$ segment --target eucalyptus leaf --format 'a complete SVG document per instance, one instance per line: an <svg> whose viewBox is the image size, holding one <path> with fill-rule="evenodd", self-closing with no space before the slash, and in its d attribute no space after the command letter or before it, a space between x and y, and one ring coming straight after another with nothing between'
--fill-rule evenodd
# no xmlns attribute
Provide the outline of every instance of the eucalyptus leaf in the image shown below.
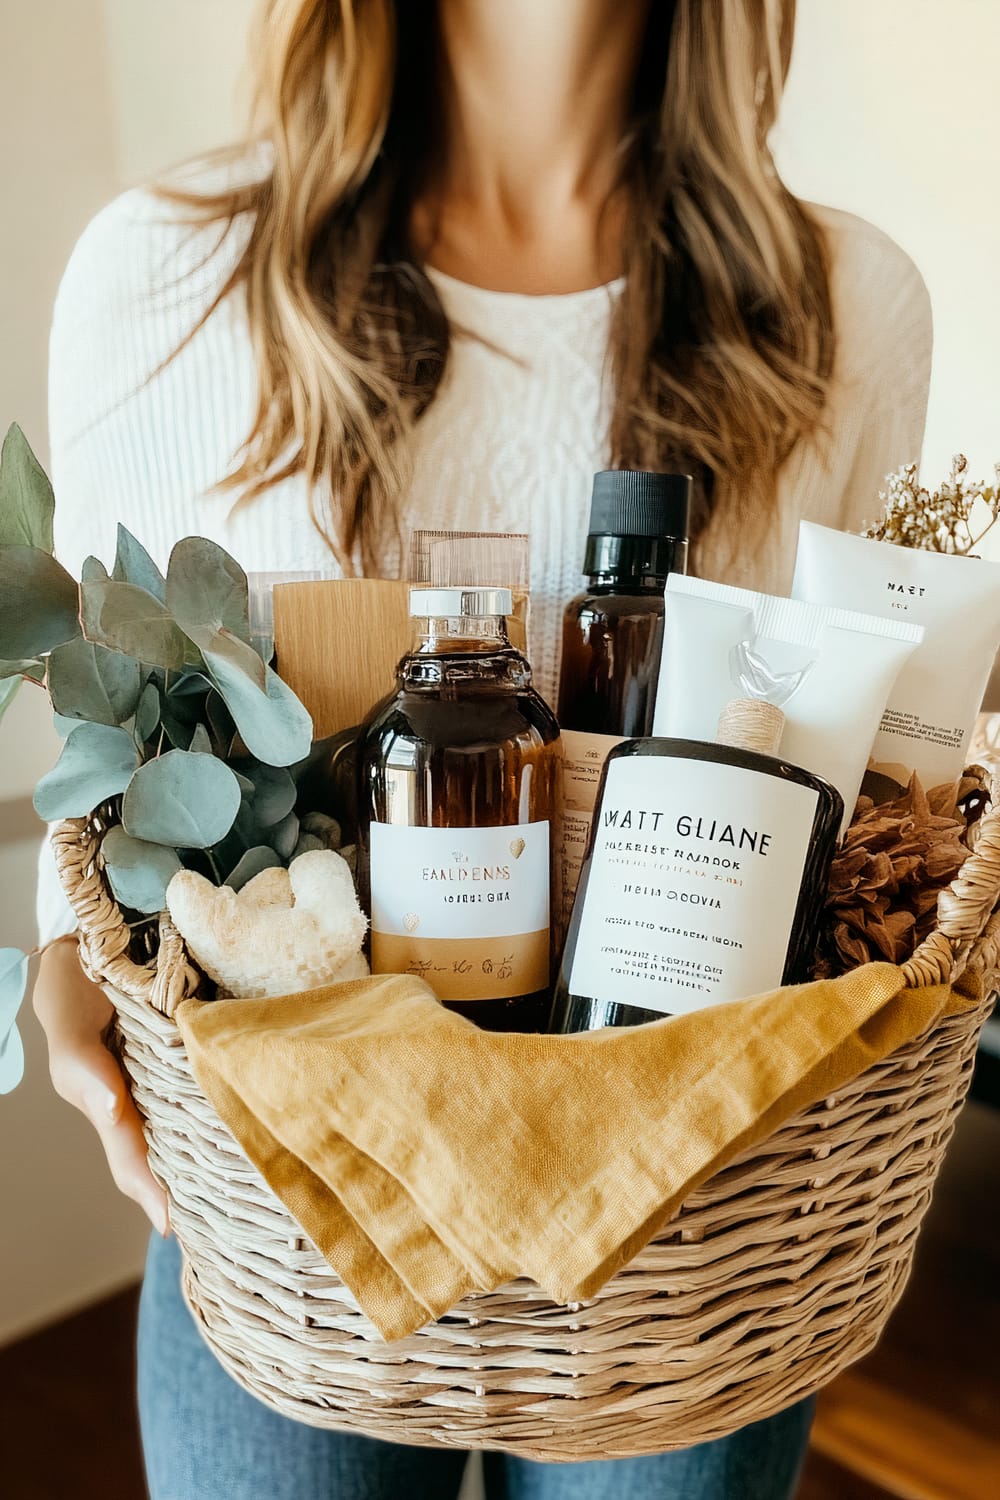
<svg viewBox="0 0 1000 1500"><path fill-rule="evenodd" d="M108 579L85 582L81 588L83 627L88 639L133 657L145 664L178 671L184 667L187 657L188 645L185 636L163 604L146 590L130 583Z"/></svg>
<svg viewBox="0 0 1000 1500"><path fill-rule="evenodd" d="M185 751L189 749L193 732L193 726L190 721L175 714L166 698L161 698L161 718L160 722L167 742L171 748Z"/></svg>
<svg viewBox="0 0 1000 1500"><path fill-rule="evenodd" d="M291 860L304 853L323 850L328 847L319 837L312 833L302 832L292 852Z"/></svg>
<svg viewBox="0 0 1000 1500"><path fill-rule="evenodd" d="M258 763L245 767L254 787L252 810L257 825L262 828L269 828L281 822L294 808L297 795L296 783L287 769Z"/></svg>
<svg viewBox="0 0 1000 1500"><path fill-rule="evenodd" d="M283 859L289 859L292 855L299 840L300 828L298 817L293 813L289 813L282 821L269 831L269 836L272 846Z"/></svg>
<svg viewBox="0 0 1000 1500"><path fill-rule="evenodd" d="M84 560L81 571L81 583L86 584L96 582L106 582L111 578L104 563L95 556L91 555Z"/></svg>
<svg viewBox="0 0 1000 1500"><path fill-rule="evenodd" d="M161 696L169 706L169 711L188 726L190 732L197 722L206 722L206 697L213 691L205 679L200 690L174 691L173 686L161 690ZM178 686L187 681L183 678L178 678Z"/></svg>
<svg viewBox="0 0 1000 1500"><path fill-rule="evenodd" d="M202 694L208 693L212 687L210 680L202 671L187 667L182 674L170 679L167 691L172 699L190 698Z"/></svg>
<svg viewBox="0 0 1000 1500"><path fill-rule="evenodd" d="M213 689L205 702L205 714L212 733L216 751L222 758L228 758L236 732L235 722L219 692Z"/></svg>
<svg viewBox="0 0 1000 1500"><path fill-rule="evenodd" d="M0 721L13 701L20 687L22 680L20 674L0 679Z"/></svg>
<svg viewBox="0 0 1000 1500"><path fill-rule="evenodd" d="M28 961L26 953L14 948L0 948L0 1094L10 1093L23 1077L24 1057L23 1046L16 1024L16 1018L26 991L28 974Z"/></svg>
<svg viewBox="0 0 1000 1500"><path fill-rule="evenodd" d="M167 737L175 748L189 748L196 726L201 723L208 732L212 733L212 719L207 710L207 702L215 695L210 682L202 673L189 670L177 677L167 677L169 684L165 691L161 689L160 714ZM224 745L212 744L212 751L225 760L228 747L228 740Z"/></svg>
<svg viewBox="0 0 1000 1500"><path fill-rule="evenodd" d="M212 662L219 662L233 670L241 672L261 691L265 691L266 677L265 663L256 650L225 629L199 635L198 644L207 667L211 671Z"/></svg>
<svg viewBox="0 0 1000 1500"><path fill-rule="evenodd" d="M79 637L53 651L48 661L48 682L53 708L62 715L103 724L121 725L136 712L140 693L140 666L134 659Z"/></svg>
<svg viewBox="0 0 1000 1500"><path fill-rule="evenodd" d="M269 834L259 826L254 814L252 795L245 797L241 804L240 810L234 823L232 832L241 839L244 849L270 842Z"/></svg>
<svg viewBox="0 0 1000 1500"><path fill-rule="evenodd" d="M25 1061L23 1042L16 1024L12 1024L5 1037L0 1043L0 1096L12 1092L23 1078Z"/></svg>
<svg viewBox="0 0 1000 1500"><path fill-rule="evenodd" d="M21 429L14 423L7 432L0 455L0 545L21 545L40 549L49 554L53 551L53 531L54 497L52 487Z"/></svg>
<svg viewBox="0 0 1000 1500"><path fill-rule="evenodd" d="M175 850L162 844L143 841L130 836L120 825L110 829L103 839L101 849L110 886L119 903L133 910L145 913L158 913L166 907L166 889L172 877L183 866Z"/></svg>
<svg viewBox="0 0 1000 1500"><path fill-rule="evenodd" d="M262 827L256 818L252 796L245 795L229 835L215 850L220 869L231 869L248 849L260 846L269 846L282 856L283 861L288 857L277 848L275 837L275 827ZM287 836L291 830L287 829L283 848L288 848Z"/></svg>
<svg viewBox="0 0 1000 1500"><path fill-rule="evenodd" d="M193 851L184 851L185 866L189 868L197 868L216 884L222 877L222 872L233 871L248 850L262 842L258 835L241 828L239 814L229 834L209 850L210 864L204 868L198 863L199 857L198 853Z"/></svg>
<svg viewBox="0 0 1000 1500"><path fill-rule="evenodd" d="M80 634L78 586L65 569L46 551L27 545L0 545L0 658L11 659L40 657Z"/></svg>
<svg viewBox="0 0 1000 1500"><path fill-rule="evenodd" d="M169 560L166 581L166 603L180 626L200 648L204 649L220 631L233 636L247 644L250 640L248 580L245 573L223 548L208 539L194 536L182 539L174 547Z"/></svg>
<svg viewBox="0 0 1000 1500"><path fill-rule="evenodd" d="M247 851L223 883L237 891L265 869L282 867L282 861L274 850L268 846L255 846Z"/></svg>
<svg viewBox="0 0 1000 1500"><path fill-rule="evenodd" d="M208 731L204 724L198 722L195 726L188 749L193 753L213 754L212 742Z"/></svg>
<svg viewBox="0 0 1000 1500"><path fill-rule="evenodd" d="M62 715L58 713L53 713L53 726L58 736L64 740L72 733L80 728L84 721Z"/></svg>
<svg viewBox="0 0 1000 1500"><path fill-rule="evenodd" d="M162 603L166 603L166 587L164 577L144 547L120 522L117 529L117 546L112 576L115 580L127 582L147 591Z"/></svg>
<svg viewBox="0 0 1000 1500"><path fill-rule="evenodd" d="M206 666L233 719L246 748L255 759L270 766L292 766L308 754L312 739L312 721L304 706L288 686L269 668L265 667L265 690L261 691L241 669L232 667L230 660L205 652Z"/></svg>
<svg viewBox="0 0 1000 1500"><path fill-rule="evenodd" d="M36 659L13 661L0 661L0 721L14 700L25 677L40 684L45 682L45 663Z"/></svg>
<svg viewBox="0 0 1000 1500"><path fill-rule="evenodd" d="M129 782L122 804L122 822L127 832L136 838L177 848L205 849L223 839L231 828L240 806L241 796L239 784L230 768L214 756L175 749L140 766Z"/></svg>
<svg viewBox="0 0 1000 1500"><path fill-rule="evenodd" d="M149 680L143 687L135 713L135 737L141 744L151 739L160 723L161 713L160 691L155 681Z"/></svg>
<svg viewBox="0 0 1000 1500"><path fill-rule="evenodd" d="M302 819L302 827L304 831L317 837L325 848L339 849L343 841L343 832L342 825L330 815L319 811L312 811L305 814Z"/></svg>
<svg viewBox="0 0 1000 1500"><path fill-rule="evenodd" d="M38 815L45 821L88 816L102 803L125 791L140 761L133 739L124 729L81 721L67 738L56 766L40 780L35 790L33 802Z"/></svg>
<svg viewBox="0 0 1000 1500"><path fill-rule="evenodd" d="M37 658L23 658L14 660L0 660L0 680L12 677L27 676L38 682L44 681L45 673L45 667L43 662Z"/></svg>

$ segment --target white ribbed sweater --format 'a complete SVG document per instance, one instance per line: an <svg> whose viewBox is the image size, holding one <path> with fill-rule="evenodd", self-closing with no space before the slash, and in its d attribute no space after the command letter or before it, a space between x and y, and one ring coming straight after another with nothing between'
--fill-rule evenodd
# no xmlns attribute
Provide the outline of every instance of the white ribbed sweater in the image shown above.
<svg viewBox="0 0 1000 1500"><path fill-rule="evenodd" d="M238 296L229 297L175 360L158 369L186 338L239 252L239 234L231 234L219 250L215 231L191 231L169 206L143 189L117 199L93 220L76 246L58 293L51 340L50 427L58 555L75 574L90 552L110 563L119 519L141 539L162 567L176 539L197 532L220 541L250 571L334 570L328 550L309 519L305 485L295 477L234 512L232 496L211 493L249 429L255 401L255 371L245 310ZM608 403L604 374L608 324L618 285L562 296L531 296L485 291L432 271L450 321L479 337L456 336L444 385L413 436L413 479L402 509L405 525L531 533L532 660L541 693L555 696L560 610L578 588L593 471L606 466ZM793 454L780 477L777 509L762 552L728 569L727 581L784 593L790 581L798 523L802 516L850 529L874 515L878 485L889 470L919 457L930 369L931 327L927 291L910 259L885 235L856 217L817 208L830 243L837 354L828 418L830 438L821 458L811 446ZM62 926L64 913L46 876L40 900L43 937ZM388 556L385 572L395 574L399 558Z"/></svg>

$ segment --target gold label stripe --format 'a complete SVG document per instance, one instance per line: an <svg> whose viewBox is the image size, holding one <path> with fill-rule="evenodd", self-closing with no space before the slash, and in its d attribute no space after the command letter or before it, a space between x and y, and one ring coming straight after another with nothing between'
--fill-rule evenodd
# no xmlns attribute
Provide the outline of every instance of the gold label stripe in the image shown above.
<svg viewBox="0 0 1000 1500"><path fill-rule="evenodd" d="M550 936L548 928L532 933L492 938L455 939L389 934L372 930L371 972L413 974L426 979L440 1000L486 1000L510 998L545 990L549 986Z"/></svg>

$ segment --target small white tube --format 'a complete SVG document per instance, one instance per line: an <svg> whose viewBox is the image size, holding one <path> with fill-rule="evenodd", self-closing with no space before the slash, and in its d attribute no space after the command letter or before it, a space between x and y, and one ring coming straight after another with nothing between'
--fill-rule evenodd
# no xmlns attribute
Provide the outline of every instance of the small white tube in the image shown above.
<svg viewBox="0 0 1000 1500"><path fill-rule="evenodd" d="M802 521L792 592L797 599L875 611L924 626L924 638L893 686L872 752L872 769L903 787L914 770L926 789L955 780L963 770L976 719L1000 642L1000 564L980 559L936 553L872 540Z"/></svg>
<svg viewBox="0 0 1000 1500"><path fill-rule="evenodd" d="M816 606L673 574L666 585L664 642L653 729L654 735L714 741L721 710L736 696L761 696L782 707L786 721L780 757L827 779L843 796L846 828L854 809L869 753L896 677L923 637L922 628L906 621L879 618L846 609Z"/></svg>

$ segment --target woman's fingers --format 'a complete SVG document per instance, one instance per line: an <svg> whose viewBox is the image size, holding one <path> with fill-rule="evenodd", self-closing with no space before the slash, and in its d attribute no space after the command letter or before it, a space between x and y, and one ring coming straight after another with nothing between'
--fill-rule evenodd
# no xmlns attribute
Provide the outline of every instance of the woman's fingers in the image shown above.
<svg viewBox="0 0 1000 1500"><path fill-rule="evenodd" d="M168 1232L167 1198L149 1169L146 1145L139 1116L116 1061L99 1041L75 1046L73 1053L63 1053L51 1068L54 1086L61 1097L84 1113L98 1133L114 1180L119 1190L138 1204L161 1235Z"/></svg>
<svg viewBox="0 0 1000 1500"><path fill-rule="evenodd" d="M101 1040L112 1014L112 1006L102 990L83 975L73 944L61 943L47 949L42 956L33 1004L48 1039L50 1072L56 1093L87 1116L99 1134L116 1186L142 1208L161 1235L168 1232L167 1198L149 1169L141 1122L118 1064Z"/></svg>

